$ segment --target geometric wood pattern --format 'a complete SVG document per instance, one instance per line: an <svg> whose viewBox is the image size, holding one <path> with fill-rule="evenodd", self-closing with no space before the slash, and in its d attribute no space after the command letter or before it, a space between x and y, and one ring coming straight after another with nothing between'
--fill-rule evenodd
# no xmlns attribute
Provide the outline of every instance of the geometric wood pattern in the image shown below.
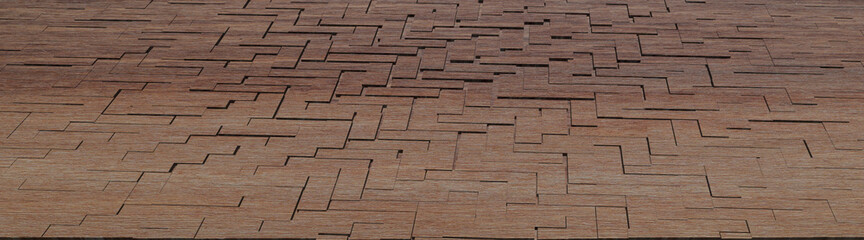
<svg viewBox="0 0 864 240"><path fill-rule="evenodd" d="M864 2L813 0L169 0L39 1L16 0L0 2L0 183L0 237L295 238L352 239L516 238L542 239L668 237L864 237Z"/></svg>

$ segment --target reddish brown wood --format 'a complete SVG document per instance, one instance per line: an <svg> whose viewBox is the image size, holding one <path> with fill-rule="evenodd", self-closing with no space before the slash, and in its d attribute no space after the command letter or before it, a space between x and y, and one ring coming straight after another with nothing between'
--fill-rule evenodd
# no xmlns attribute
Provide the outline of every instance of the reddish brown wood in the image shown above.
<svg viewBox="0 0 864 240"><path fill-rule="evenodd" d="M550 239L650 237L864 237L864 1L713 0L450 0L428 1L400 0L118 0L114 1L2 1L0 11L0 237L97 237L398 239L473 238L527 238Z"/></svg>

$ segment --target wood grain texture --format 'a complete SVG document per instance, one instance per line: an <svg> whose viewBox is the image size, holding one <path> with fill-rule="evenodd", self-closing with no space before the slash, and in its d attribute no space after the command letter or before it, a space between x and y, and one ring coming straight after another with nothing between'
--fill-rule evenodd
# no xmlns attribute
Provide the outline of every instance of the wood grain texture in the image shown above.
<svg viewBox="0 0 864 240"><path fill-rule="evenodd" d="M0 1L0 237L97 237L394 239L497 238L548 239L666 237L748 238L755 237L864 237L864 1L780 0L187 0Z"/></svg>

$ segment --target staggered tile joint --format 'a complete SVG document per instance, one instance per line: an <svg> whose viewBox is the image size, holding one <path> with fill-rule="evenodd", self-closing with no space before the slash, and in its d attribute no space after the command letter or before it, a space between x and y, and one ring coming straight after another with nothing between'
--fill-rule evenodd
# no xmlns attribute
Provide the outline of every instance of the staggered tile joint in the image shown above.
<svg viewBox="0 0 864 240"><path fill-rule="evenodd" d="M864 48L864 2L847 1L665 0L455 0L425 1L379 0L155 0L147 1L7 1L0 4L0 188L0 237L235 237L349 239L522 238L551 239L651 237L864 237Z"/></svg>

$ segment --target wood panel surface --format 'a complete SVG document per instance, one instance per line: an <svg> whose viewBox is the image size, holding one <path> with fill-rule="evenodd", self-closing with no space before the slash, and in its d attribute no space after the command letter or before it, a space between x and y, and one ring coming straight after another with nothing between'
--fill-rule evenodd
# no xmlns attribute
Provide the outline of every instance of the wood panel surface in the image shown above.
<svg viewBox="0 0 864 240"><path fill-rule="evenodd" d="M551 239L673 237L695 238L808 237L864 237L864 2L848 0L189 0L19 1L0 1L0 237L69 237L383 239L488 238Z"/></svg>

